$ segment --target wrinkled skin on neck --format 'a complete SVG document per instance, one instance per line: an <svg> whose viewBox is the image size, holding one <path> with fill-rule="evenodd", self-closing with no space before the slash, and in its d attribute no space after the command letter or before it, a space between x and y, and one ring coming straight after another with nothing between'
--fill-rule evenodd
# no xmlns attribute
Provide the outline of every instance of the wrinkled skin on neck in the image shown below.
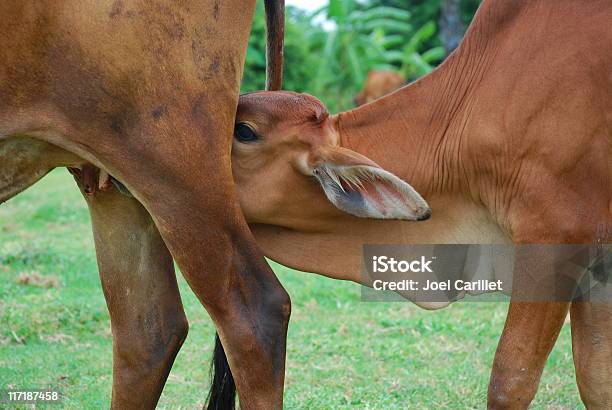
<svg viewBox="0 0 612 410"><path fill-rule="evenodd" d="M412 146L410 140L418 136L402 130L396 118L389 118L386 128L377 122L378 128L369 128L370 122L362 123L366 115L374 117L381 115L371 113L373 105L351 112L330 116L321 102L310 96L287 92L277 93L262 92L240 96L232 156L233 171L243 212L266 255L293 268L320 273L334 278L363 282L360 271L362 245L366 243L479 243L484 240L491 244L508 242L508 237L482 206L476 206L473 201L452 190L436 191L431 188L432 173L427 174L420 164L428 162L422 156L427 153L417 145ZM327 197L324 185L315 173L326 161L340 167L353 165L377 167L386 173L390 171L420 197L422 192L428 210L423 217L407 214L403 217L386 220L377 215L357 216L336 205ZM239 134L245 124L257 135L254 141L241 142ZM382 99L379 103L392 108L397 101ZM434 216L428 220L430 206ZM410 201L399 196L398 201Z"/></svg>
<svg viewBox="0 0 612 410"><path fill-rule="evenodd" d="M264 254L296 269L322 273L332 277L358 281L363 243L588 243L596 240L598 225L611 226L610 139L602 130L609 126L609 107L610 83L606 79L604 57L595 47L603 42L596 30L576 31L568 26L567 15L578 13L600 28L606 16L594 4L591 15L569 2L550 16L550 31L538 31L538 41L524 28L537 26L546 2L514 4L488 2L480 9L462 45L433 73L389 95L360 108L328 117L321 103L309 96L286 93L274 95L257 93L240 98L237 123L246 122L259 130L260 140L245 144L234 140L233 168L242 206ZM425 201L433 213L430 220L358 218L331 203L312 172L316 150L328 150L339 147L355 153L407 182ZM586 44L593 48L588 71L584 66L562 63L573 49L581 53ZM531 58L540 43L557 44L564 39L563 47L547 47L547 54ZM580 41L567 39L569 32L580 32ZM582 87L558 87L568 79Z"/></svg>
<svg viewBox="0 0 612 410"><path fill-rule="evenodd" d="M269 95L257 94L240 100L238 121L252 121L255 129L264 123L260 137L249 143L234 142L234 173L240 193L240 200L258 242L266 255L293 268L359 282L363 244L509 243L526 244L589 244L610 242L612 235L612 134L612 84L609 74L612 34L608 27L612 16L610 1L538 0L484 0L460 47L436 71L388 96L352 111L322 120L315 128L298 107L313 106L310 97L287 105ZM488 408L527 408L535 395L543 368L571 306L572 344L580 395L587 408L610 409L612 327L610 323L610 304L585 301L523 301L513 296L541 284L554 288L562 282L558 262L567 256L555 250L536 262L517 254L508 316L494 359L488 393ZM329 151L338 146L358 154L398 177L420 194L432 211L430 220L417 221L406 206L404 218L383 220L373 211L362 218L346 212L355 210L330 194L310 167L300 168L298 158L316 158L315 149L323 145ZM240 170L248 155L266 157L258 159L271 170L283 170L277 175L251 170L251 178ZM287 145L308 134L310 142L298 147L299 155ZM271 150L277 140L285 144L284 150ZM446 304L432 303L420 306L438 309ZM248 191L250 182L259 184L257 191ZM553 266L553 275L543 273Z"/></svg>

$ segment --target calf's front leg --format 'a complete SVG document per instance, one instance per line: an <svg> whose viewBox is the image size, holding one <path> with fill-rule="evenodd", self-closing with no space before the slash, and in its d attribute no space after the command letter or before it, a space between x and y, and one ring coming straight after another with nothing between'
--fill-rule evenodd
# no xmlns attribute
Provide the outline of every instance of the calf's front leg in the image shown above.
<svg viewBox="0 0 612 410"><path fill-rule="evenodd" d="M100 276L111 319L113 339L113 384L111 409L152 409L156 406L175 358L187 335L188 327L177 285L172 258L149 214L137 200L121 194L113 186L104 191L84 195L90 210ZM79 185L83 192L84 186L81 179Z"/></svg>
<svg viewBox="0 0 612 410"><path fill-rule="evenodd" d="M566 317L577 281L582 271L574 269L566 263L568 253L573 250L564 246L546 245L518 246L516 253L512 297L504 329L495 356L488 392L488 407L492 409L526 409L535 396L546 360L556 341Z"/></svg>
<svg viewBox="0 0 612 410"><path fill-rule="evenodd" d="M573 354L576 371L576 376L581 398L587 409L591 410L608 409L612 408L612 303L604 301L576 301L572 303L570 312L571 318Z"/></svg>
<svg viewBox="0 0 612 410"><path fill-rule="evenodd" d="M505 326L496 352L488 392L488 409L526 409L535 396L546 360L555 343L566 316L569 306L569 302L529 302L519 301L510 303Z"/></svg>

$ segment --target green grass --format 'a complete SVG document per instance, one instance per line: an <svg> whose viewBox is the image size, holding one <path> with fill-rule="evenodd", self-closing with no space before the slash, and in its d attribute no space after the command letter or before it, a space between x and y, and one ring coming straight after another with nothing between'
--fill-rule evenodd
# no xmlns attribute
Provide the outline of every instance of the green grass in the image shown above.
<svg viewBox="0 0 612 410"><path fill-rule="evenodd" d="M498 338L503 326L507 305L503 303L459 303L439 312L424 311L408 303L361 303L358 286L293 271L278 265L273 266L292 297L293 311L289 332L285 403L287 409L440 409L485 408L489 373ZM98 278L87 209L66 170L56 170L32 188L0 207L0 388L43 388L49 386L61 389L65 397L61 407L72 409L108 408L111 390L111 343L109 319ZM159 404L162 409L201 409L207 391L208 371L214 332L211 321L182 278L178 278L190 326L189 336L177 359ZM559 340L549 360L533 408L540 409L582 408L574 381L569 326L565 325ZM61 285L49 289L16 283L23 272L58 277Z"/></svg>

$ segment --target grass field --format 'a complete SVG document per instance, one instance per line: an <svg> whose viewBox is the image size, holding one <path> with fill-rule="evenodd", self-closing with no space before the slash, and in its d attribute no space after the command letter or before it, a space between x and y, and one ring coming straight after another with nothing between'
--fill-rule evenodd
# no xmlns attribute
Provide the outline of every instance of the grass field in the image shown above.
<svg viewBox="0 0 612 410"><path fill-rule="evenodd" d="M443 311L426 312L408 303L366 303L360 301L358 286L293 271L278 265L273 266L293 299L293 311L289 332L285 403L287 409L442 409L485 408L489 372L498 338L502 329L507 305L500 303L458 303ZM62 407L72 409L108 409L111 390L111 340L109 320L98 278L87 209L66 170L55 170L34 187L0 207L0 388L34 389L50 386L61 390L64 396ZM206 313L183 280L179 278L181 291L190 325L189 336L177 359L159 404L162 409L201 409L207 391L209 359L211 355L214 329ZM569 326L565 325L559 340L549 360L533 408L540 409L582 408L575 385L571 353ZM49 288L20 282L39 274Z"/></svg>

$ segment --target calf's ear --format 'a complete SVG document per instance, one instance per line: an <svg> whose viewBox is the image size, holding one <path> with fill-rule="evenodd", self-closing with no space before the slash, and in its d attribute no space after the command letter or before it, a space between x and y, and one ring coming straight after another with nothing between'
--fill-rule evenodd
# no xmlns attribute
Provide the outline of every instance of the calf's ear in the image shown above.
<svg viewBox="0 0 612 410"><path fill-rule="evenodd" d="M383 169L371 160L364 156L353 151L339 147L326 147L316 151L313 158L314 166L313 172L323 189L328 200L341 210L355 216L367 218L382 219L417 220L427 220L431 214L431 210L428 204L413 187L393 174Z"/></svg>

